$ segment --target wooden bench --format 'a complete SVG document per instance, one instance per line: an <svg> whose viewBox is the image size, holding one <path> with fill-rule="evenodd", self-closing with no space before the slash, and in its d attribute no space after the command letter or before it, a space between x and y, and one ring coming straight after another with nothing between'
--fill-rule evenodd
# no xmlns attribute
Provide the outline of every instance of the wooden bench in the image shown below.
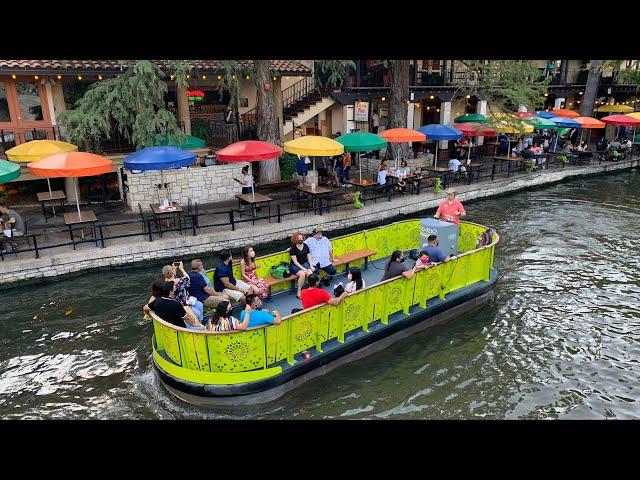
<svg viewBox="0 0 640 480"><path fill-rule="evenodd" d="M273 190L281 187L285 187L297 185L299 183L297 179L287 179L285 180L281 180L276 182L260 183L255 184L258 190Z"/></svg>
<svg viewBox="0 0 640 480"><path fill-rule="evenodd" d="M343 254L339 256L334 256L334 261L331 263L336 267L343 265L345 265L345 272L348 272L349 266L350 263L355 261L364 259L365 263L364 268L365 271L368 267L368 257L375 255L378 251L371 249L363 249Z"/></svg>
<svg viewBox="0 0 640 480"><path fill-rule="evenodd" d="M282 279L278 279L273 277L269 274L264 279L265 283L268 288L268 295L267 299L270 299L271 295L271 288L272 286L288 282L290 282L290 289L293 294L296 290L296 284L298 277L297 275L293 274Z"/></svg>

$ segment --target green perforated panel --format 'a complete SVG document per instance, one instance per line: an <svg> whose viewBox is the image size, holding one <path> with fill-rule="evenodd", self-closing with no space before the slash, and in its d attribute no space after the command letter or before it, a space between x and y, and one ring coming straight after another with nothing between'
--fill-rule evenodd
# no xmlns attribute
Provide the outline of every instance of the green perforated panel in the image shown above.
<svg viewBox="0 0 640 480"><path fill-rule="evenodd" d="M182 365L181 361L180 350L178 343L178 331L172 328L161 324L154 319L153 322L157 345L159 350L164 350L168 357L178 365Z"/></svg>
<svg viewBox="0 0 640 480"><path fill-rule="evenodd" d="M270 327L264 329L265 331L267 347L267 364L270 365L280 361L286 359L287 355L287 345L288 341L287 336L287 325L283 322L282 324L269 326Z"/></svg>
<svg viewBox="0 0 640 480"><path fill-rule="evenodd" d="M211 371L214 372L237 372L253 370L259 368L265 368L266 364L264 336L264 329L225 334L211 334L207 336L209 350Z"/></svg>
<svg viewBox="0 0 640 480"><path fill-rule="evenodd" d="M187 368L194 370L206 371L210 371L208 350L206 338L206 335L178 331L178 340L180 347L180 352L182 360L182 365Z"/></svg>
<svg viewBox="0 0 640 480"><path fill-rule="evenodd" d="M387 315L403 310L403 305L406 280L403 276L386 284L386 290L385 294L386 298L386 311Z"/></svg>
<svg viewBox="0 0 640 480"><path fill-rule="evenodd" d="M351 295L343 300L343 323L344 333L360 328L363 323L363 319L366 315L366 292L361 292Z"/></svg>
<svg viewBox="0 0 640 480"><path fill-rule="evenodd" d="M462 222L460 226L460 231L458 239L458 248L460 253L476 249L477 244L480 236L486 229L486 227L474 224Z"/></svg>
<svg viewBox="0 0 640 480"><path fill-rule="evenodd" d="M315 346L317 342L317 335L318 323L320 316L320 312L318 308L313 310L297 315L288 320L293 322L292 331L292 346L295 353L301 352Z"/></svg>
<svg viewBox="0 0 640 480"><path fill-rule="evenodd" d="M442 273L446 264L441 264L429 268L424 271L424 297L427 301L432 298L439 296L441 292Z"/></svg>

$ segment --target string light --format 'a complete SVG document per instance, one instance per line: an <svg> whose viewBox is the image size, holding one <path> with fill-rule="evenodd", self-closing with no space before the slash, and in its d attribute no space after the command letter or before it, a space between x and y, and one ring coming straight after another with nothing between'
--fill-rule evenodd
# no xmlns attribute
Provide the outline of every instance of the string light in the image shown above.
<svg viewBox="0 0 640 480"><path fill-rule="evenodd" d="M274 76L272 77L273 81L276 81L276 77Z"/></svg>
<svg viewBox="0 0 640 480"><path fill-rule="evenodd" d="M173 80L174 76L175 75L170 75L170 79Z"/></svg>
<svg viewBox="0 0 640 480"><path fill-rule="evenodd" d="M469 99L470 99L470 95L466 95L466 98Z"/></svg>
<svg viewBox="0 0 640 480"><path fill-rule="evenodd" d="M219 76L218 74L217 79L220 80L221 78L220 74Z"/></svg>
<svg viewBox="0 0 640 480"><path fill-rule="evenodd" d="M545 93L544 96L547 97L548 97L548 93Z"/></svg>
<svg viewBox="0 0 640 480"><path fill-rule="evenodd" d="M232 75L232 79L235 80L236 79L236 75Z"/></svg>
<svg viewBox="0 0 640 480"><path fill-rule="evenodd" d="M190 75L188 73L186 76L187 79L190 79Z"/></svg>
<svg viewBox="0 0 640 480"><path fill-rule="evenodd" d="M202 79L205 80L206 80L206 75L202 75Z"/></svg>
<svg viewBox="0 0 640 480"><path fill-rule="evenodd" d="M579 92L580 95L584 95L583 94L582 90L581 92Z"/></svg>
<svg viewBox="0 0 640 480"><path fill-rule="evenodd" d="M432 95L431 94L430 99L434 99L434 96Z"/></svg>
<svg viewBox="0 0 640 480"><path fill-rule="evenodd" d="M78 77L78 80L82 80L82 76L78 75L77 79Z"/></svg>
<svg viewBox="0 0 640 480"><path fill-rule="evenodd" d="M382 96L381 101L385 101L385 97L383 97Z"/></svg>
<svg viewBox="0 0 640 480"><path fill-rule="evenodd" d="M419 108L420 106L419 102L418 104L417 102L415 105L416 108Z"/></svg>
<svg viewBox="0 0 640 480"><path fill-rule="evenodd" d="M13 73L11 77L13 78L11 79L16 79L16 75L14 74Z"/></svg>
<svg viewBox="0 0 640 480"><path fill-rule="evenodd" d="M57 79L60 80L61 80L62 76L61 78L61 75L57 75Z"/></svg>
<svg viewBox="0 0 640 480"><path fill-rule="evenodd" d="M38 75L34 75L34 79L37 80L39 79Z"/></svg>
<svg viewBox="0 0 640 480"><path fill-rule="evenodd" d="M250 78L249 74L248 76L247 74L246 79L249 80Z"/></svg>
<svg viewBox="0 0 640 480"><path fill-rule="evenodd" d="M439 107L437 110L436 108L436 112L440 112L440 111Z"/></svg>
<svg viewBox="0 0 640 480"><path fill-rule="evenodd" d="M98 75L98 79L101 81L103 79L102 75Z"/></svg>

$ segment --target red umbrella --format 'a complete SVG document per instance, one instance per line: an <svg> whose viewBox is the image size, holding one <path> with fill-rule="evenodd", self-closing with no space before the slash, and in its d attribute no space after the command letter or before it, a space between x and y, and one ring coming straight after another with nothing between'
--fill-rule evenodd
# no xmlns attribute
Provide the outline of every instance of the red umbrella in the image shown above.
<svg viewBox="0 0 640 480"><path fill-rule="evenodd" d="M556 115L556 116L568 118L575 118L580 116L580 114L572 110L566 109L554 109L549 112Z"/></svg>
<svg viewBox="0 0 640 480"><path fill-rule="evenodd" d="M617 114L619 115L614 115L606 116L600 119L603 122L607 124L619 126L627 126L631 127L640 126L640 121L634 118L627 115Z"/></svg>
<svg viewBox="0 0 640 480"><path fill-rule="evenodd" d="M457 124L456 127L459 130L466 136L495 136L496 132L491 127L484 124L472 122L465 123Z"/></svg>
<svg viewBox="0 0 640 480"><path fill-rule="evenodd" d="M226 162L249 162L250 170L250 175L252 176L252 162L257 161L268 160L278 158L282 153L282 148L264 141L258 141L250 140L248 141L242 141L234 143L216 152L216 158L221 161ZM253 195L255 196L253 180L251 186Z"/></svg>
<svg viewBox="0 0 640 480"><path fill-rule="evenodd" d="M536 113L528 112L518 112L513 114L520 119L535 118L538 116L534 114Z"/></svg>

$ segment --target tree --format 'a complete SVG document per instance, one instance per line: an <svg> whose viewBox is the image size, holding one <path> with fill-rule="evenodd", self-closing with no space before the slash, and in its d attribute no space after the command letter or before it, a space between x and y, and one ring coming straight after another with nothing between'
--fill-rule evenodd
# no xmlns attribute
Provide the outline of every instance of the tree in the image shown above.
<svg viewBox="0 0 640 480"><path fill-rule="evenodd" d="M603 60L591 60L588 76L580 111L581 116L592 116L594 111L595 101L598 95L598 90L603 64Z"/></svg>
<svg viewBox="0 0 640 480"><path fill-rule="evenodd" d="M407 106L410 81L410 60L390 60L391 82L389 100L389 105L388 128L406 128L407 124L407 115L408 111ZM389 143L387 147L391 156L394 158L398 155L405 157L409 156L409 143Z"/></svg>
<svg viewBox="0 0 640 480"><path fill-rule="evenodd" d="M157 65L147 60L139 60L118 76L94 83L76 104L76 108L62 113L59 121L73 142L81 144L87 141L97 142L100 137L110 138L114 128L138 148L154 145L166 138L171 142L181 143L187 138L179 128L175 116L165 108L164 96L169 88L163 79L167 76Z"/></svg>
<svg viewBox="0 0 640 480"><path fill-rule="evenodd" d="M315 62L316 67L315 72L317 84L323 87L330 87L337 88L342 86L347 72L351 69L355 69L356 65L354 61L350 60L319 60ZM326 78L323 86L322 80Z"/></svg>
<svg viewBox="0 0 640 480"><path fill-rule="evenodd" d="M257 92L256 107L256 114L257 136L261 140L276 144L280 143L280 135L277 117L274 92L269 60L254 60L254 75ZM274 159L261 162L259 177L261 183L280 181L280 168L278 159Z"/></svg>

